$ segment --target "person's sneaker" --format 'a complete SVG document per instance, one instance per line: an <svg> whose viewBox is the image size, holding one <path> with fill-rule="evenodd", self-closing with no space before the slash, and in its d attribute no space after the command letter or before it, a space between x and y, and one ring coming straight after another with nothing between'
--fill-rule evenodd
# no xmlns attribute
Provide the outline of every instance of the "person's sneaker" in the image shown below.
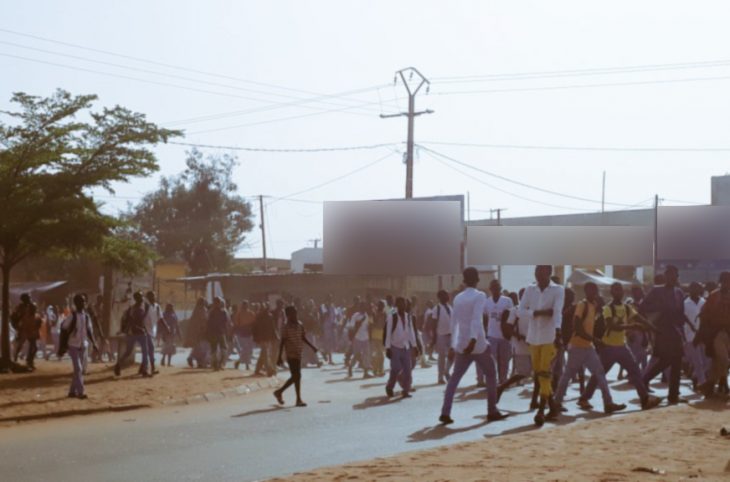
<svg viewBox="0 0 730 482"><path fill-rule="evenodd" d="M88 396L86 394L82 394L77 396L78 399L84 400L88 399Z"/></svg>
<svg viewBox="0 0 730 482"><path fill-rule="evenodd" d="M296 407L307 407L307 404L301 400L300 400L296 402Z"/></svg>
<svg viewBox="0 0 730 482"><path fill-rule="evenodd" d="M561 413L561 406L558 406L550 409L545 417L546 422L547 421L556 421Z"/></svg>
<svg viewBox="0 0 730 482"><path fill-rule="evenodd" d="M412 398L412 396L409 392L404 390L402 393L402 398Z"/></svg>
<svg viewBox="0 0 730 482"><path fill-rule="evenodd" d="M489 414L487 417L487 421L490 422L500 421L503 420L508 417L508 414L504 414L500 412L496 412L496 413Z"/></svg>
<svg viewBox="0 0 730 482"><path fill-rule="evenodd" d="M394 396L394 392L393 389L387 388L386 389L386 394L388 397L392 397Z"/></svg>
<svg viewBox="0 0 730 482"><path fill-rule="evenodd" d="M583 410L591 410L594 408L590 402L588 400L584 399L579 399L577 403L578 407L582 409Z"/></svg>
<svg viewBox="0 0 730 482"><path fill-rule="evenodd" d="M454 421L450 416L446 415L441 415L439 418L439 422L444 425L454 424Z"/></svg>
<svg viewBox="0 0 730 482"><path fill-rule="evenodd" d="M116 376L120 376L121 372L120 366L118 364L114 366L114 375Z"/></svg>
<svg viewBox="0 0 730 482"><path fill-rule="evenodd" d="M537 427L541 427L544 425L545 421L545 417L543 413L544 412L539 412L535 415L534 419L534 423Z"/></svg>
<svg viewBox="0 0 730 482"><path fill-rule="evenodd" d="M641 404L642 410L649 410L658 406L662 402L662 398L661 397L651 396L647 396L647 397Z"/></svg>
<svg viewBox="0 0 730 482"><path fill-rule="evenodd" d="M626 405L624 404L608 403L604 408L604 413L609 414L626 409Z"/></svg>
<svg viewBox="0 0 730 482"><path fill-rule="evenodd" d="M282 393L278 390L276 390L273 394L276 400L280 405L284 405L284 400L282 396Z"/></svg>

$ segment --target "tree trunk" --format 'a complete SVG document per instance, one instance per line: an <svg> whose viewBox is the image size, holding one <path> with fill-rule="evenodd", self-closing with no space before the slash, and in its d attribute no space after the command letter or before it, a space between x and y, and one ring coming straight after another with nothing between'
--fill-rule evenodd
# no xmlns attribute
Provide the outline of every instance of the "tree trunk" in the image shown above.
<svg viewBox="0 0 730 482"><path fill-rule="evenodd" d="M0 370L5 371L10 369L11 365L10 340L10 301L9 297L10 291L10 266L6 264L3 264L2 269L2 334L1 341L2 357L0 360Z"/></svg>

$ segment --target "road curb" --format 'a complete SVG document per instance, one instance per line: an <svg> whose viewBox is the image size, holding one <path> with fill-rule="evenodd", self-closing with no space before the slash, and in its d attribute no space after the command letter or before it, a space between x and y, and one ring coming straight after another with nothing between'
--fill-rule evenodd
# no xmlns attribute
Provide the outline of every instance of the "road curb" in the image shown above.
<svg viewBox="0 0 730 482"><path fill-rule="evenodd" d="M246 395L262 390L274 388L279 386L281 382L276 376L259 380L246 384L217 391L204 393L181 399L173 399L162 401L163 406L175 406L192 405L205 402L212 402L228 398Z"/></svg>

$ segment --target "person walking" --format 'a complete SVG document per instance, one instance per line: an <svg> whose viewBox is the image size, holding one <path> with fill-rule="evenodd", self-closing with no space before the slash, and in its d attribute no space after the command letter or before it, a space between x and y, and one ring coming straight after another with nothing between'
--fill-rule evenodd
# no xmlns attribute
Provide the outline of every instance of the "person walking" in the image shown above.
<svg viewBox="0 0 730 482"><path fill-rule="evenodd" d="M373 322L371 325L370 335L373 366L374 376L381 377L385 375L385 370L384 366L385 358L385 333L387 316L385 300L378 300L375 311L373 315Z"/></svg>
<svg viewBox="0 0 730 482"><path fill-rule="evenodd" d="M64 355L64 351L67 349L71 358L73 370L73 375L69 390L68 397L73 398L84 399L88 398L85 391L83 367L83 361L85 353L88 349L89 345L96 347L91 317L86 310L86 298L78 293L73 299L75 310L68 316L64 320L61 326L66 335L63 336L66 346L59 344L58 355L60 359Z"/></svg>
<svg viewBox="0 0 730 482"><path fill-rule="evenodd" d="M453 309L449 302L450 300L448 292L444 290L441 290L437 293L438 303L432 310L431 314L434 321L433 325L435 344L435 350L437 354L437 384L444 385L450 377L451 369L453 365L453 358L449 358L449 352L452 340L452 313Z"/></svg>
<svg viewBox="0 0 730 482"><path fill-rule="evenodd" d="M241 303L234 317L234 336L238 346L239 354L239 359L234 363L237 370L242 363L247 371L249 370L252 360L253 348L254 344L253 337L253 326L255 321L256 315L251 309L248 301L244 299Z"/></svg>
<svg viewBox="0 0 730 482"><path fill-rule="evenodd" d="M226 360L228 351L227 350L226 335L231 323L230 316L225 308L225 301L220 297L215 297L211 309L208 314L207 331L207 336L210 348L212 367L214 371L219 371L225 367Z"/></svg>
<svg viewBox="0 0 730 482"><path fill-rule="evenodd" d="M139 373L144 377L151 377L154 375L148 369L149 360L148 343L148 335L146 325L146 309L143 297L141 292L135 292L133 295L133 305L128 308L123 315L122 326L122 331L126 336L125 351L118 359L114 367L114 374L120 377L122 366L126 361L129 356L133 356L134 352L135 344L139 344L142 355L142 362Z"/></svg>
<svg viewBox="0 0 730 482"><path fill-rule="evenodd" d="M561 341L560 331L562 320L562 313L564 301L564 291L563 287L551 281L552 265L538 265L535 270L536 283L527 287L521 299L518 312L518 316L528 321L528 329L526 341L530 346L531 362L539 392L539 399L536 416L534 420L536 425L540 426L544 424L545 418L544 409L551 403L553 391L552 384L552 364ZM551 406L551 418L557 416L557 411Z"/></svg>
<svg viewBox="0 0 730 482"><path fill-rule="evenodd" d="M26 365L29 371L35 370L34 362L38 349L37 344L40 337L40 333L41 321L38 312L37 306L28 293L23 293L19 304L11 315L11 320L16 320L14 324L17 328L14 361L17 362L24 346L27 342Z"/></svg>
<svg viewBox="0 0 730 482"><path fill-rule="evenodd" d="M327 296L326 302L321 306L322 320L322 327L323 335L322 342L320 346L326 362L333 366L333 354L336 350L337 346L336 332L338 317L338 310L334 303L332 293Z"/></svg>
<svg viewBox="0 0 730 482"><path fill-rule="evenodd" d="M161 307L157 302L155 293L151 291L146 292L145 320L147 347L150 364L152 374L157 374L158 372L155 367L155 341L157 334L157 328L159 323L164 323L164 320Z"/></svg>
<svg viewBox="0 0 730 482"><path fill-rule="evenodd" d="M207 367L209 362L206 347L207 343L206 339L208 314L205 299L201 298L198 299L189 319L185 334L185 346L191 348L187 361L189 367L193 368L195 365L199 368L203 368Z"/></svg>
<svg viewBox="0 0 730 482"><path fill-rule="evenodd" d="M162 347L161 351L162 355L161 365L165 367L165 359L167 356L167 367L171 366L171 360L176 351L175 341L180 338L180 333L179 322L173 305L168 303L165 308L163 315L164 323L160 324L157 330L161 333L162 341Z"/></svg>
<svg viewBox="0 0 730 482"><path fill-rule="evenodd" d="M259 346L260 350L254 372L255 375L262 375L265 371L265 375L270 377L276 375L276 367L275 352L277 343L279 340L279 332L277 329L275 320L272 316L266 303L263 302L255 320L253 330L253 334L254 342Z"/></svg>
<svg viewBox="0 0 730 482"><path fill-rule="evenodd" d="M395 311L387 316L385 334L386 357L390 360L390 375L385 389L387 397L393 397L396 382L402 387L402 398L409 398L412 386L413 352L418 352L415 329L410 315L406 310L406 300L402 296L395 299Z"/></svg>
<svg viewBox="0 0 730 482"><path fill-rule="evenodd" d="M590 371L602 393L605 413L609 414L626 408L626 404L616 404L613 400L608 385L603 367L593 344L595 324L599 314L600 307L598 297L599 293L597 285L591 281L584 285L585 299L577 304L573 322L573 333L568 346L568 357L566 366L558 384L554 400L555 405L546 419L550 420L556 418L570 382L581 370L586 369ZM583 408L593 408L583 400L582 406L579 399L579 405Z"/></svg>
<svg viewBox="0 0 730 482"><path fill-rule="evenodd" d="M361 301L358 305L355 312L350 319L347 326L352 345L352 356L348 365L348 377L352 377L355 363L358 359L363 370L363 378L370 378L369 370L371 369L370 330L370 318L367 312L367 302Z"/></svg>
<svg viewBox="0 0 730 482"><path fill-rule="evenodd" d="M501 384L506 382L509 372L509 365L512 353L512 347L510 341L511 333L505 333L505 329L511 330L511 325L513 314L513 303L510 298L501 294L503 288L497 279L490 281L489 288L490 295L486 299L484 310L484 316L488 319L487 332L487 336L492 354L493 354L497 364L498 382ZM508 329L505 325L509 325Z"/></svg>
<svg viewBox="0 0 730 482"><path fill-rule="evenodd" d="M305 407L308 405L302 400L301 393L301 364L303 348L305 344L311 348L316 354L318 350L307 338L304 326L299 322L296 308L293 306L287 306L284 311L287 320L282 329L282 336L277 359L277 365L283 366L282 356L284 349L286 352L287 362L290 372L290 377L281 388L274 392L274 396L279 404L284 405L283 392L292 385L295 385L296 399L296 407Z"/></svg>
<svg viewBox="0 0 730 482"><path fill-rule="evenodd" d="M704 345L701 343L694 344L694 339L699 329L700 321L699 315L706 301L702 296L704 289L702 285L696 282L692 282L689 287L689 295L684 301L684 312L686 320L684 327L684 357L691 367L691 377L694 389L706 382L707 365Z"/></svg>
<svg viewBox="0 0 730 482"><path fill-rule="evenodd" d="M603 318L605 322L605 332L597 349L604 373L608 373L615 364L619 364L622 369L626 370L629 382L633 385L638 395L642 409L647 410L655 407L661 403L661 398L650 396L643 382L640 369L626 343L626 329L637 324L638 315L631 305L624 303L624 289L621 283L616 282L610 286L612 301L607 305L603 307ZM592 375L577 404L583 409L588 410L593 408L589 402L592 397L599 382L598 375Z"/></svg>
<svg viewBox="0 0 730 482"><path fill-rule="evenodd" d="M654 325L656 329L654 340L654 348L652 360L643 375L643 382L648 387L651 380L668 368L670 369L669 376L668 402L671 406L680 402L679 393L683 351L683 342L682 333L685 322L684 307L684 294L678 285L679 279L679 272L676 266L670 265L664 270L663 284L659 284L650 291L639 307L640 314L648 318L656 318Z"/></svg>
<svg viewBox="0 0 730 482"><path fill-rule="evenodd" d="M463 282L467 287L454 298L452 317L452 343L449 353L449 358L454 358L454 368L445 390L444 399L439 420L443 424L447 425L454 422L450 415L456 390L462 378L472 363L476 363L485 375L487 386L487 421L498 421L507 417L497 409L497 390L495 362L490 352L490 348L483 325L483 314L485 309L486 297L485 293L476 289L479 282L478 271L473 267L467 267L463 273Z"/></svg>
<svg viewBox="0 0 730 482"><path fill-rule="evenodd" d="M711 367L706 382L698 387L705 397L714 397L717 383L727 382L728 372L730 365L730 272L721 272L719 280L719 289L714 290L709 296L700 314L700 328L694 341L695 345L704 344L707 356L711 358Z"/></svg>

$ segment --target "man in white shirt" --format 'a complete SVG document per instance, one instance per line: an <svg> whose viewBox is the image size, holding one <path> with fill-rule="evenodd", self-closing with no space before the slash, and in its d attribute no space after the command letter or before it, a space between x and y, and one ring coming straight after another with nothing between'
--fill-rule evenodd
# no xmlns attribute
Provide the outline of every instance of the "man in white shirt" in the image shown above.
<svg viewBox="0 0 730 482"><path fill-rule="evenodd" d="M559 337L562 320L562 312L564 300L564 291L563 287L551 281L552 265L537 265L535 271L536 283L527 287L521 299L518 312L520 318L528 319L528 330L526 341L530 346L531 360L535 378L538 380L540 399L536 421L545 420L544 412L546 405L551 402L553 393L551 365L556 354L556 341Z"/></svg>
<svg viewBox="0 0 730 482"><path fill-rule="evenodd" d="M370 332L370 321L367 312L367 304L364 302L360 302L357 307L357 311L352 316L348 322L347 327L349 335L350 333L352 344L352 356L349 361L348 370L348 377L353 377L353 366L359 358L364 373L362 378L370 378L369 371L371 367Z"/></svg>
<svg viewBox="0 0 730 482"><path fill-rule="evenodd" d="M506 418L497 410L496 375L495 362L489 350L489 344L486 337L482 318L487 295L476 289L479 281L478 271L472 266L463 271L463 281L467 287L454 298L452 317L452 343L448 358L455 358L453 373L448 382L444 396L444 400L439 421L445 425L454 423L450 415L455 393L461 379L474 361L487 376L487 389L488 421L496 421Z"/></svg>
<svg viewBox="0 0 730 482"><path fill-rule="evenodd" d="M86 311L86 300L83 295L77 294L73 299L75 310L68 316L64 320L61 325L62 330L68 332L68 344L67 348L72 361L73 371L73 376L70 387L68 397L73 398L86 399L83 375L83 359L90 343L96 348L96 346L93 335L93 327L91 318ZM63 355L63 346L59 351L59 357Z"/></svg>
<svg viewBox="0 0 730 482"><path fill-rule="evenodd" d="M494 356L497 366L498 380L500 384L504 383L507 379L510 361L512 353L512 347L509 339L505 338L502 328L502 324L511 322L513 315L513 302L509 297L501 295L502 289L500 282L495 279L490 282L489 288L490 296L487 297L484 310L484 316L488 319L487 332L487 336L492 354Z"/></svg>
<svg viewBox="0 0 730 482"><path fill-rule="evenodd" d="M453 364L453 360L449 360L448 354L451 343L451 318L452 308L449 302L449 294L444 290L440 290L437 295L438 303L431 311L431 316L434 322L433 326L435 342L435 347L438 358L438 376L437 383L441 385L446 383L450 376L449 373Z"/></svg>
<svg viewBox="0 0 730 482"><path fill-rule="evenodd" d="M704 384L706 380L707 364L703 345L693 343L700 324L700 320L699 315L705 303L705 299L701 296L704 288L697 282L692 282L689 287L689 295L684 301L684 313L686 318L686 322L684 326L684 335L685 339L684 348L684 354L686 359L692 367L692 379L694 387Z"/></svg>
<svg viewBox="0 0 730 482"><path fill-rule="evenodd" d="M394 396L394 390L396 382L400 383L404 398L410 397L412 378L412 353L418 350L415 331L411 317L406 311L406 300L402 297L398 297L395 301L395 311L389 314L386 319L385 334L386 355L390 362L390 372L389 379L386 385L386 394L390 397Z"/></svg>
<svg viewBox="0 0 730 482"><path fill-rule="evenodd" d="M160 321L164 322L161 306L156 301L156 297L154 291L148 291L146 295L147 301L145 319L145 326L147 333L147 341L151 373L154 374L160 373L155 369L154 342L157 330L157 326Z"/></svg>

